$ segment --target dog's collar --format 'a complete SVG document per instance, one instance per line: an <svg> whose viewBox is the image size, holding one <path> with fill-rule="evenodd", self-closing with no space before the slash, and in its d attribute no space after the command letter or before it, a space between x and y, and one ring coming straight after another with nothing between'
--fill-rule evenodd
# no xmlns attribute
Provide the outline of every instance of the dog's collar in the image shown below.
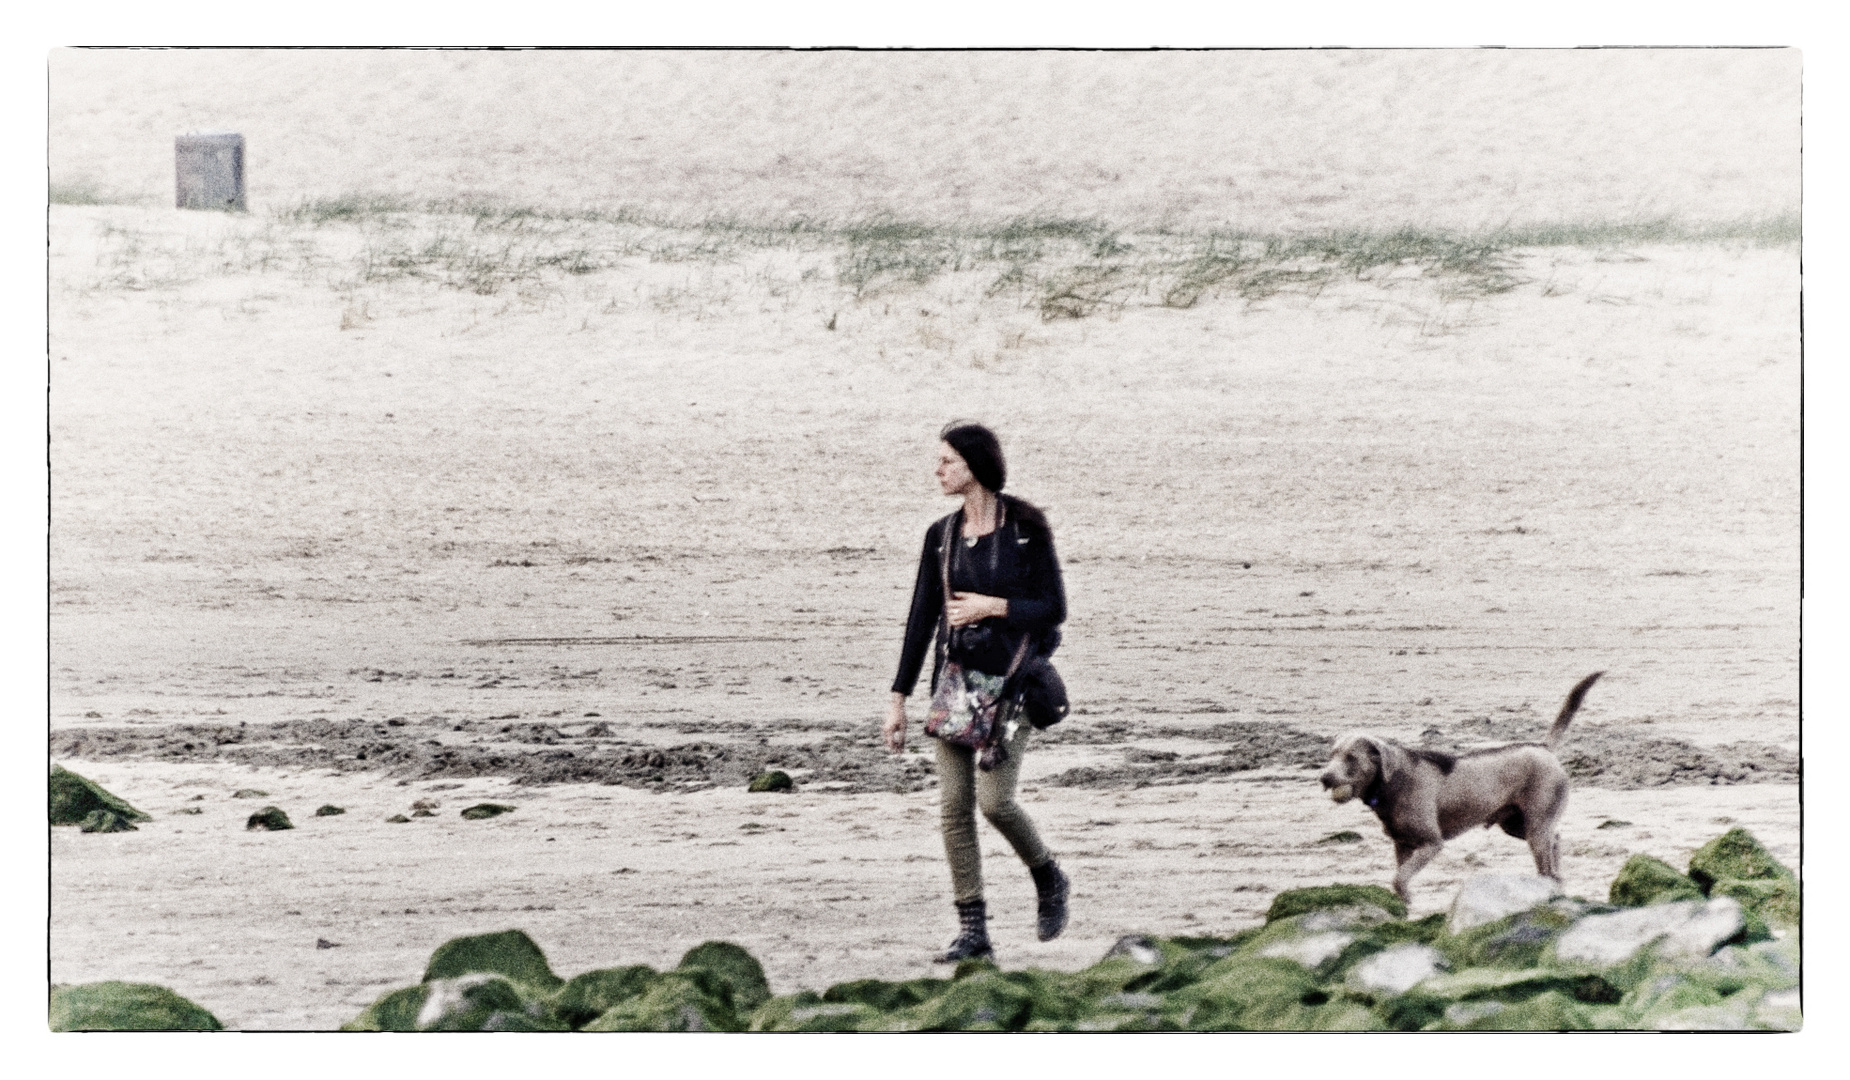
<svg viewBox="0 0 1850 1080"><path fill-rule="evenodd" d="M1377 809L1383 792L1383 786L1379 777L1376 777L1367 788L1361 794L1361 798L1365 805L1373 809Z"/></svg>

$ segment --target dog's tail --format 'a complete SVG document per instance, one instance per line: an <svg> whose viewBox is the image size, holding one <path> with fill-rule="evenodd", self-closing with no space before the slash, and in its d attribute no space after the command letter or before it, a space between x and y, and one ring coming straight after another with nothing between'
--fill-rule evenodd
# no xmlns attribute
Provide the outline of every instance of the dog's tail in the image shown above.
<svg viewBox="0 0 1850 1080"><path fill-rule="evenodd" d="M1545 739L1545 744L1552 753L1564 739L1569 724L1577 712L1588 689L1602 676L1604 672L1596 672L1582 679L1570 692L1553 726Z"/></svg>

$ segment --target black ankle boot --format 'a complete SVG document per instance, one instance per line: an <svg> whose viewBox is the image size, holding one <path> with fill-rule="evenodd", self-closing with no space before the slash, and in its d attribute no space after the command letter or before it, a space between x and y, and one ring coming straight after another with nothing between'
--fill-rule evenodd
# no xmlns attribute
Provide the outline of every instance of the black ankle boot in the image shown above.
<svg viewBox="0 0 1850 1080"><path fill-rule="evenodd" d="M987 934L987 918L985 900L955 903L960 923L960 933L946 952L935 959L941 963L955 963L966 959L993 958L993 953Z"/></svg>
<svg viewBox="0 0 1850 1080"><path fill-rule="evenodd" d="M1030 868L1036 887L1038 899L1037 930L1039 940L1048 941L1060 936L1068 921L1067 900L1070 881L1053 860L1049 861L1041 866Z"/></svg>

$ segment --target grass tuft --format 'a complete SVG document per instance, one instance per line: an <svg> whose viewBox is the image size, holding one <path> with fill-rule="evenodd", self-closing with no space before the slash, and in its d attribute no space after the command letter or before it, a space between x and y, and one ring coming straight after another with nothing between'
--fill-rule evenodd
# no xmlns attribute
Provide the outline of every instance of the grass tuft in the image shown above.
<svg viewBox="0 0 1850 1080"><path fill-rule="evenodd" d="M105 192L100 185L93 181L82 179L68 182L51 182L48 187L48 203L56 205L107 205L118 201Z"/></svg>
<svg viewBox="0 0 1850 1080"><path fill-rule="evenodd" d="M1337 280L1429 279L1455 297L1491 296L1519 287L1523 250L1564 246L1615 248L1649 244L1788 244L1800 238L1796 214L1693 224L1670 218L1508 225L1484 230L1359 229L1283 234L1235 230L1125 230L1099 219L1044 216L939 224L883 216L838 220L819 218L678 217L631 207L560 208L466 199L422 200L379 192L303 200L238 234L175 250L132 230L106 225L98 286L137 289L172 287L214 272L287 270L324 279L345 295L372 284L413 280L488 297L510 290L534 300L572 278L615 272L639 263L699 265L707 280L678 282L639 300L676 309L728 302L730 292L710 290L717 268L744 265L750 285L788 303L791 291L817 279L862 300L911 291L950 275L966 275L985 298L1012 298L1046 322L1084 318L1136 306L1187 309L1217 295L1256 302L1285 293L1315 294ZM53 202L86 203L106 198L93 184L69 184L52 188ZM329 230L318 236L292 226Z"/></svg>

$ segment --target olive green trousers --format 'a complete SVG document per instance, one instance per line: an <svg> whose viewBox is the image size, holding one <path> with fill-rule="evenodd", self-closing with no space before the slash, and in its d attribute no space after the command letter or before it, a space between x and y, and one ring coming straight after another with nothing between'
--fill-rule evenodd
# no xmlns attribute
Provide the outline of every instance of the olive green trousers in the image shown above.
<svg viewBox="0 0 1850 1080"><path fill-rule="evenodd" d="M1027 867L1036 868L1050 861L1052 856L1042 842L1031 819L1014 798L1022 760L1033 729L1025 720L1007 743L1007 760L986 773L977 767L973 750L936 740L936 761L939 780L943 839L951 874L955 902L964 903L983 898L981 859L975 817L976 809L1006 838Z"/></svg>

